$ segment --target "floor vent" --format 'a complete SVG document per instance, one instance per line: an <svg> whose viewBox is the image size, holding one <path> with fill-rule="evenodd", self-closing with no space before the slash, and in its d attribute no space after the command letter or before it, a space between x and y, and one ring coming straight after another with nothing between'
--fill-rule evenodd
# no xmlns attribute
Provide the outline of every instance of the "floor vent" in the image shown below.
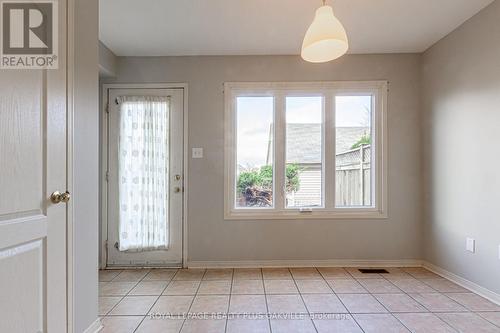
<svg viewBox="0 0 500 333"><path fill-rule="evenodd" d="M388 274L389 272L387 270L383 269L359 269L360 272L364 274Z"/></svg>

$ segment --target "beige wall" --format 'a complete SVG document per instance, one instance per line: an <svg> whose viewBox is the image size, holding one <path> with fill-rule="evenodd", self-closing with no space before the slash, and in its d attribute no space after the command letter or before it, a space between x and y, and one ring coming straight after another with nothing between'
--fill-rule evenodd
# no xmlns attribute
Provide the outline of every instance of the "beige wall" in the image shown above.
<svg viewBox="0 0 500 333"><path fill-rule="evenodd" d="M427 214L425 228L424 256L428 261L500 294L500 262L499 258L500 234L500 220L498 207L500 203L500 12L500 0L495 2L426 52L423 57L423 78L424 134ZM465 237L476 238L477 254L465 252Z"/></svg>
<svg viewBox="0 0 500 333"><path fill-rule="evenodd" d="M187 82L189 86L189 147L204 147L205 159L189 160L189 196L188 201L189 261L269 260L320 259L421 259L422 210L420 128L420 55L403 55L350 55L331 63L319 65L306 63L296 56L187 57L118 57L117 79L104 82L142 83L165 82ZM224 81L315 81L320 80L389 80L388 125L389 144L388 159L389 176L388 184L389 220L260 221L228 221L223 219L223 207L224 115L222 86Z"/></svg>
<svg viewBox="0 0 500 333"><path fill-rule="evenodd" d="M113 77L116 75L117 67L117 57L106 45L99 41L98 47L99 55L99 75L103 77Z"/></svg>

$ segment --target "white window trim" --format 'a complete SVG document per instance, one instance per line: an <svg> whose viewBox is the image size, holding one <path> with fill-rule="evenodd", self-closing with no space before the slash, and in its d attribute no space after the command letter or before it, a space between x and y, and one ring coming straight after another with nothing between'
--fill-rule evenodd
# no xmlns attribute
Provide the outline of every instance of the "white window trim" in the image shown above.
<svg viewBox="0 0 500 333"><path fill-rule="evenodd" d="M224 220L258 220L297 219L301 220L310 219L387 219L387 103L388 81L341 81L337 82L224 82L225 116L225 150ZM248 95L269 96L275 96L274 116L275 128L275 133L283 133L285 124L284 114L285 98L285 91L297 93L320 93L324 94L325 111L335 107L334 95L359 95L370 94L374 96L374 100L375 158L375 184L374 189L375 207L359 208L338 208L334 207L335 183L335 163L326 163L327 160L334 161L335 150L323 148L324 162L323 174L325 178L323 188L325 208L313 209L309 212L302 212L298 209L284 208L284 195L275 195L274 208L253 208L249 209L241 208L234 208L235 188L236 128L235 106L236 97ZM285 156L283 136L275 135L274 140L274 165L278 166L283 165ZM332 113L325 112L324 126L329 127L331 131L323 131L323 140L327 142L334 142L335 119L331 119ZM284 172L280 167L276 167L274 173L274 180L273 185L275 189L283 188ZM328 166L334 170L327 170ZM325 200L330 197L330 201Z"/></svg>

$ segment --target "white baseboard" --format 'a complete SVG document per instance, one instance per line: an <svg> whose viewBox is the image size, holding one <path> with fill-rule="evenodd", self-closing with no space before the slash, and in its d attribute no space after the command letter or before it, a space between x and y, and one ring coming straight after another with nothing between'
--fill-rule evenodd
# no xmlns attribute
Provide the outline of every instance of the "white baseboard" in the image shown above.
<svg viewBox="0 0 500 333"><path fill-rule="evenodd" d="M273 267L418 267L422 266L422 261L413 259L397 260L355 260L334 259L330 260L253 260L231 261L188 261L187 266L190 268L250 268Z"/></svg>
<svg viewBox="0 0 500 333"><path fill-rule="evenodd" d="M426 261L422 261L422 266L430 271L443 277L487 299L495 303L496 304L500 305L500 295L475 283L457 275L433 264Z"/></svg>
<svg viewBox="0 0 500 333"><path fill-rule="evenodd" d="M103 327L101 323L100 318L98 318L82 333L98 333Z"/></svg>

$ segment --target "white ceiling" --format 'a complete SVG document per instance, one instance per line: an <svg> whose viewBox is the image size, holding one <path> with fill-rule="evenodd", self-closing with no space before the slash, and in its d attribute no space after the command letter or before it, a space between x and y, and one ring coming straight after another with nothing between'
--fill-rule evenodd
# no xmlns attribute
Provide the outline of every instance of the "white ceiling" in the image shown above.
<svg viewBox="0 0 500 333"><path fill-rule="evenodd" d="M119 56L164 56L197 55L281 55L299 54L303 37L314 16L315 9L321 5L321 0L100 0L100 40ZM350 40L350 53L360 54L373 53L401 53L422 52L452 31L494 0L333 0L327 1L333 5L336 15L344 24Z"/></svg>

